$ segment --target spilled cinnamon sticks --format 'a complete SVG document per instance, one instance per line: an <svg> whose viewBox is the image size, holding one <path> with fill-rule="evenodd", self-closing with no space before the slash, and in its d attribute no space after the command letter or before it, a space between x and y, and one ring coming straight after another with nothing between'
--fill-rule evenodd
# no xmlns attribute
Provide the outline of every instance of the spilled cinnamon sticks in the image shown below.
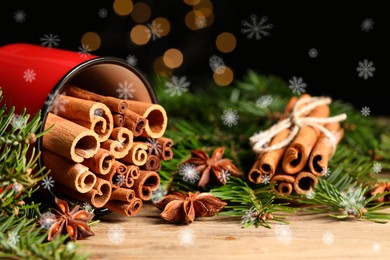
<svg viewBox="0 0 390 260"><path fill-rule="evenodd" d="M330 107L331 99L327 97L313 97L307 94L298 97L292 97L289 101L284 112L279 121L269 129L254 135L250 139L253 150L257 153L256 159L247 176L252 183L258 184L270 182L274 191L279 194L287 196L294 192L297 194L305 194L312 190L318 183L318 177L326 175L328 163L343 135L343 129L340 124L340 121L347 119L345 114L330 117Z"/></svg>
<svg viewBox="0 0 390 260"><path fill-rule="evenodd" d="M167 115L163 107L157 104L133 100L128 100L100 95L70 84L62 94L58 95L55 101L61 107L49 112L45 124L45 129L52 127L43 138L42 158L51 175L56 182L55 188L58 192L77 200L85 202L96 208L106 208L112 211L128 216L135 216L140 210L144 201L150 200L153 191L160 185L160 178L158 172L161 167L161 161L171 160L173 156L172 150L173 140L163 136L167 126Z"/></svg>

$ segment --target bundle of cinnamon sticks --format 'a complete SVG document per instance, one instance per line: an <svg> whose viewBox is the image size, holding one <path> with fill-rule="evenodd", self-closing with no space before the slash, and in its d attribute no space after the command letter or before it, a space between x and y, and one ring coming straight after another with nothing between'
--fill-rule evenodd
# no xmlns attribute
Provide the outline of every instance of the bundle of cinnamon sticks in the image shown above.
<svg viewBox="0 0 390 260"><path fill-rule="evenodd" d="M299 97L294 96L289 101L282 116L278 122L281 123L269 130L274 133L271 138L263 140L270 132L260 132L257 136L253 135L255 141L251 140L254 148L260 142L265 145L256 148L257 156L255 161L248 174L249 181L256 184L266 183L270 182L273 189L276 193L287 196L293 193L300 194L305 194L313 190L314 186L318 184L318 178L328 174L328 164L335 150L337 145L343 137L344 131L339 122L346 118L345 114L330 118L330 99L313 97L308 94L305 94ZM305 123L297 126L296 123L305 121ZM317 101L319 105L312 105Z"/></svg>
<svg viewBox="0 0 390 260"><path fill-rule="evenodd" d="M106 208L114 212L129 216L134 216L141 210L144 201L151 199L152 193L160 184L160 177L158 173L161 167L161 160L166 161L173 158L172 148L174 141L164 136L167 125L167 114L163 107L157 104L133 100L127 100L101 95L81 88L77 86L69 85L62 94L58 95L55 100L45 122L45 129L49 129L42 139L43 148L42 153L45 166L50 170L50 174L55 181L54 189L58 192L80 201L85 202L96 208Z"/></svg>

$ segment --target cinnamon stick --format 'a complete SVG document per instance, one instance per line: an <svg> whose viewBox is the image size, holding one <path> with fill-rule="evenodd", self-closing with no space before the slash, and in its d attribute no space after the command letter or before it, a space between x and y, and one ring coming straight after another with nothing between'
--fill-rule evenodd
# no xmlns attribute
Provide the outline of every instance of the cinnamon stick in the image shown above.
<svg viewBox="0 0 390 260"><path fill-rule="evenodd" d="M96 93L82 89L76 86L74 86L68 85L66 89L66 94L70 96L77 97L82 99L96 101L104 103L110 110L117 113L124 114L128 107L128 105L125 101L118 98L107 96L100 95Z"/></svg>
<svg viewBox="0 0 390 260"><path fill-rule="evenodd" d="M102 142L108 139L110 135L114 125L113 118L112 114L109 108L104 104L100 102L92 101L64 95L61 94L56 97L56 102L58 102L62 105L62 109L58 109L57 115L72 121L93 131L98 135L98 141Z"/></svg>
<svg viewBox="0 0 390 260"><path fill-rule="evenodd" d="M84 160L82 164L86 166L92 170L90 171L104 175L108 173L113 165L115 158L114 154L107 150L103 148L99 148L96 154L92 157Z"/></svg>
<svg viewBox="0 0 390 260"><path fill-rule="evenodd" d="M282 148L267 152L260 153L258 154L255 162L250 170L248 175L248 179L252 182L256 184L262 183L264 179L271 179L273 176L278 165L280 161L283 156L286 147L282 147ZM271 141L269 145L270 146L274 145L286 139L290 133L290 129L285 129L274 136ZM292 96L286 106L285 110L281 116L280 121L288 117L297 101L298 101L298 97ZM303 94L299 99L310 97L308 94ZM268 174L269 178L265 178Z"/></svg>
<svg viewBox="0 0 390 260"><path fill-rule="evenodd" d="M138 178L140 174L140 170L138 166L132 165L127 165L128 170L127 171L125 175L125 181L124 186L128 188L131 188L134 184L135 179L137 179Z"/></svg>
<svg viewBox="0 0 390 260"><path fill-rule="evenodd" d="M118 182L118 176L122 175L124 176L123 178L125 181L125 175L127 171L127 166L124 164L116 160L114 160L113 164L108 173L103 175L101 175L98 173L97 172L97 176L109 182L112 187L120 188L119 187L123 184L119 183Z"/></svg>
<svg viewBox="0 0 390 260"><path fill-rule="evenodd" d="M136 113L147 120L144 130L140 136L146 137L157 138L162 137L166 129L167 125L167 115L165 109L161 105L133 100L126 100L126 104L127 103L130 110Z"/></svg>
<svg viewBox="0 0 390 260"><path fill-rule="evenodd" d="M129 189L125 188L113 188L112 191L111 195L110 200L117 200L126 202L130 202L131 200L135 198L135 194L134 190Z"/></svg>
<svg viewBox="0 0 390 260"><path fill-rule="evenodd" d="M124 125L124 118L123 114L115 113L113 114L114 126L121 127L125 126Z"/></svg>
<svg viewBox="0 0 390 260"><path fill-rule="evenodd" d="M78 200L89 203L92 206L96 208L100 208L105 206L111 196L112 188L109 182L101 178L97 178L97 180L94 186L89 192L83 193L75 192L67 187L60 183L56 184L56 191Z"/></svg>
<svg viewBox="0 0 390 260"><path fill-rule="evenodd" d="M142 200L149 200L152 196L152 192L159 187L160 183L160 177L157 172L151 171L140 170L140 174L139 178L136 179L132 188L135 192L136 196Z"/></svg>
<svg viewBox="0 0 390 260"><path fill-rule="evenodd" d="M122 158L120 160L124 162L133 164L137 166L140 166L145 164L147 159L147 146L146 144L142 142L136 141L137 142L133 142L133 144L128 154Z"/></svg>
<svg viewBox="0 0 390 260"><path fill-rule="evenodd" d="M267 152L258 154L257 158L254 164L250 170L248 175L248 179L253 183L258 184L262 183L267 174L271 179L273 177L276 169L282 157L286 147L282 147L282 148ZM290 133L290 129L285 129L279 133L271 140L270 145L276 144L287 138Z"/></svg>
<svg viewBox="0 0 390 260"><path fill-rule="evenodd" d="M328 137L322 132L311 152L308 163L311 172L317 176L322 176L326 174L328 166L329 161L332 156L333 150L334 148ZM336 143L333 145L337 145L342 138L344 131L342 127L341 129L340 123L336 122L337 123L330 123L325 125L326 130L327 129L334 135Z"/></svg>
<svg viewBox="0 0 390 260"><path fill-rule="evenodd" d="M295 174L303 170L309 158L310 153L318 138L321 130L311 126L302 126L299 130L296 136L289 146L285 150L282 162L283 171L288 174ZM325 105L315 107L309 115L311 117L328 117L330 113L329 106Z"/></svg>
<svg viewBox="0 0 390 260"><path fill-rule="evenodd" d="M111 211L114 212L124 215L129 216L134 216L138 214L141 209L143 205L143 204L142 200L136 197L129 202L125 202L116 200L111 200L106 203L105 207Z"/></svg>
<svg viewBox="0 0 390 260"><path fill-rule="evenodd" d="M143 170L152 171L159 171L161 168L161 160L158 156L154 155L147 155L147 159L144 165L141 166Z"/></svg>
<svg viewBox="0 0 390 260"><path fill-rule="evenodd" d="M52 126L54 127L43 136L42 143L44 148L79 163L83 162L84 159L89 158L96 154L100 146L97 134L90 130L71 121L49 112L45 124L45 130Z"/></svg>
<svg viewBox="0 0 390 260"><path fill-rule="evenodd" d="M124 119L124 126L130 129L135 137L140 136L143 132L147 124L147 120L144 117L129 109L127 109L124 114L123 121Z"/></svg>
<svg viewBox="0 0 390 260"><path fill-rule="evenodd" d="M170 138L164 137L159 137L161 138L157 138L157 143L161 148L160 158L165 161L171 160L173 158L173 154L172 147L174 145L174 141Z"/></svg>
<svg viewBox="0 0 390 260"><path fill-rule="evenodd" d="M110 151L114 156L116 159L122 158L128 154L133 145L133 134L130 130L125 127L115 127L112 131L110 138L105 141L101 143L101 147Z"/></svg>
<svg viewBox="0 0 390 260"><path fill-rule="evenodd" d="M295 176L293 175L281 173L275 173L270 182L272 188L274 192L284 196L286 196L290 195L293 191L293 185L295 180Z"/></svg>
<svg viewBox="0 0 390 260"><path fill-rule="evenodd" d="M46 167L50 170L50 174L57 183L61 183L65 185L76 192L85 193L91 190L94 186L97 180L96 176L85 166L79 163L76 163L46 149L42 149L42 156Z"/></svg>
<svg viewBox="0 0 390 260"><path fill-rule="evenodd" d="M308 192L313 190L314 186L316 186L318 183L318 177L313 174L313 173L307 171L303 171L299 173L295 176L294 187L294 189L297 194L305 194Z"/></svg>

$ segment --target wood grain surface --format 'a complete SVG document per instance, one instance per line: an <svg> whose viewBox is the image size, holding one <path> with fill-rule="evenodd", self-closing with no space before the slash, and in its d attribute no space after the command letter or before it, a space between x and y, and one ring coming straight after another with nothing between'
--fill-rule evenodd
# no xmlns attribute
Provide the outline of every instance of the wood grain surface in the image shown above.
<svg viewBox="0 0 390 260"><path fill-rule="evenodd" d="M159 217L159 211L154 205L146 203L138 215L131 217L126 217L115 213L111 213L102 217L99 223L92 228L96 235L77 242L82 245L80 250L90 252L90 259L276 259L390 259L390 223L382 224L361 220L338 221L322 215L313 215L302 212L287 215L288 225L273 223L271 229L260 227L241 228L240 219L223 216L216 216L209 218L197 218L191 225L177 225L168 223ZM390 213L390 208L385 210Z"/></svg>

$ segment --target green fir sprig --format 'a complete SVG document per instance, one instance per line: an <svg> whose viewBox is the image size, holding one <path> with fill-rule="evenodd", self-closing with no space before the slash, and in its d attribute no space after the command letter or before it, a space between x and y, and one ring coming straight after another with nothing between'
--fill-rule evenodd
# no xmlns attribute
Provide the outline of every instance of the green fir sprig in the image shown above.
<svg viewBox="0 0 390 260"><path fill-rule="evenodd" d="M15 107L8 108L4 103L0 109L0 259L87 259L87 255L79 253L79 245L69 242L68 235L62 235L58 236L52 241L47 241L48 231L39 225L38 222L43 206L47 207L47 203L43 201L34 201L33 195L38 191L40 181L50 173L43 167L38 167L39 151L36 151L35 144L50 128L44 131L40 131L41 125L41 113L39 110L31 119L25 108L20 115L15 115ZM2 93L0 87L0 102L2 99Z"/></svg>

